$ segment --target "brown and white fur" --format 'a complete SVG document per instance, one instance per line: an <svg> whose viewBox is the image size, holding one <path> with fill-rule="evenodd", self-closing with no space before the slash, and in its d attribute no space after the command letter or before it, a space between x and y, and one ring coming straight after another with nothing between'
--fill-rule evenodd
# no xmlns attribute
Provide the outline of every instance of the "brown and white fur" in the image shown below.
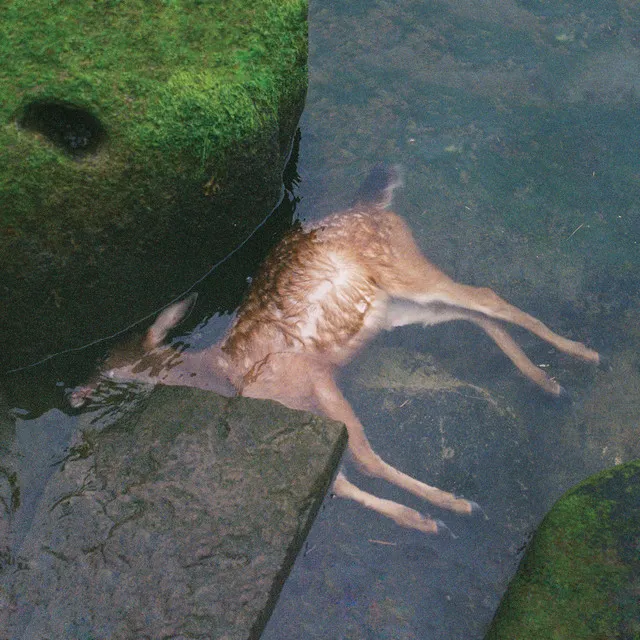
<svg viewBox="0 0 640 640"><path fill-rule="evenodd" d="M537 319L511 305L490 290L456 283L422 256L405 221L387 208L400 181L396 169L376 167L364 184L355 206L306 227L292 230L275 247L259 272L227 333L219 344L199 352L178 354L162 344L168 330L180 320L190 304L189 300L165 309L148 332L142 346L159 357L172 356L173 363L156 376L138 370L145 367L131 365L112 370L109 375L208 388L250 397L276 400L291 408L313 411L346 424L350 453L363 472L386 480L443 509L467 515L478 510L477 504L421 482L386 463L374 452L355 413L333 380L336 368L350 361L379 331L413 323L429 325L460 319L474 323L489 335L523 374L555 397L564 394L562 387L531 362L501 324L506 321L525 328L558 349L588 362L600 363L600 355L582 344L558 336ZM337 496L349 498L394 520L397 524L432 534L444 529L442 523L396 502L385 500L356 488L340 470L332 488ZM80 406L95 384L75 390L71 403Z"/></svg>

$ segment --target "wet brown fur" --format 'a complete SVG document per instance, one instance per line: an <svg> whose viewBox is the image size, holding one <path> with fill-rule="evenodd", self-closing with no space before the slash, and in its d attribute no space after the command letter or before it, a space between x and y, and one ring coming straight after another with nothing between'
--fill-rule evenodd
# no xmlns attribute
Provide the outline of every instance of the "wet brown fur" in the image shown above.
<svg viewBox="0 0 640 640"><path fill-rule="evenodd" d="M457 284L423 256L403 219L385 208L391 198L361 203L344 212L334 214L307 228L295 228L275 247L253 282L249 292L222 342L204 351L180 354L179 364L154 377L155 381L223 390L228 389L245 396L277 400L289 407L314 411L345 423L349 434L349 449L354 459L366 474L381 477L444 509L469 515L478 508L474 503L428 485L405 474L383 461L371 448L360 422L332 378L335 368L348 362L379 331L410 323L433 324L464 318L482 328L525 375L552 395L561 395L563 388L529 360L501 324L508 321L526 328L559 349L584 360L599 363L599 354L583 345L558 336L536 319L502 300L492 290ZM400 525L431 533L442 530L443 524L398 503L382 499L357 489L340 471L334 483L334 492L391 518ZM179 303L162 314L146 336L145 345L165 355L172 348L160 346L168 330L182 317L184 310ZM149 380L130 367L118 370L115 374ZM384 189L389 197L398 182L391 180ZM77 392L79 401L87 395L86 387Z"/></svg>

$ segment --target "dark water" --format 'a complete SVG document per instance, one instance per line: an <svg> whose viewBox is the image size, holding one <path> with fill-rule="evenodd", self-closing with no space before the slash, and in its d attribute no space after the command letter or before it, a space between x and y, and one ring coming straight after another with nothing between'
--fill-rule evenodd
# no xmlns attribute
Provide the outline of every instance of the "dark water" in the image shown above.
<svg viewBox="0 0 640 640"><path fill-rule="evenodd" d="M462 324L425 329L410 326L382 336L342 374L341 385L363 422L375 449L393 464L423 480L481 502L490 519L473 521L432 510L459 537L434 539L399 527L347 502L327 499L262 639L268 640L326 639L481 639L529 538L544 513L565 490L593 472L639 456L640 354L640 160L640 11L634 1L441 0L345 1L310 3L310 90L303 119L296 177L289 176L300 218L312 220L348 204L370 166L380 160L403 165L405 186L397 196L396 210L407 218L424 253L457 280L490 287L568 337L585 342L611 356L612 368L606 373L564 357L522 331L512 332L530 356L571 390L573 404L555 403L525 381L478 330ZM0 418L0 427L21 483L21 503L12 524L16 540L27 527L40 491L65 455L77 421L64 402L64 390L86 377L108 345L103 344L12 377L4 394L11 418ZM186 325L192 343L210 342L224 329L229 317L206 309L231 307L256 259L250 248L201 284L199 306ZM351 478L362 488L424 510L420 501L349 469ZM285 227L276 218L256 242L271 243Z"/></svg>

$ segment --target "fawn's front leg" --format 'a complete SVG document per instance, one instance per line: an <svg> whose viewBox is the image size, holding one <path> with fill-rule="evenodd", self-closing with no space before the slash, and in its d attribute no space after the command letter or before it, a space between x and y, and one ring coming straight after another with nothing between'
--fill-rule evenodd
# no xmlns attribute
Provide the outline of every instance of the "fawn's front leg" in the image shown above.
<svg viewBox="0 0 640 640"><path fill-rule="evenodd" d="M373 450L364 432L364 428L350 405L340 391L330 375L315 378L314 390L318 406L327 417L343 422L347 426L349 450L358 465L364 473L383 479L406 490L438 507L462 514L470 515L482 511L477 504L426 484L398 470L381 459ZM336 493L353 499L372 509L388 515L390 507L387 500L384 504L378 499L358 490L354 491L340 483ZM417 522L425 522L425 517L401 505L392 509L394 520L404 526L421 529L433 527L435 521L428 519L429 523L416 526Z"/></svg>

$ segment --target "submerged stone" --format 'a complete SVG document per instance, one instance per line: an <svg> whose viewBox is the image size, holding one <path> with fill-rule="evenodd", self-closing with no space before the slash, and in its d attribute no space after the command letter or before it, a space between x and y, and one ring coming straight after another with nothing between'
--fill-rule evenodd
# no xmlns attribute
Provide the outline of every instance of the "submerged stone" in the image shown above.
<svg viewBox="0 0 640 640"><path fill-rule="evenodd" d="M640 461L634 461L594 475L565 494L547 515L533 537L521 565L500 606L486 638L492 640L516 638L520 640L535 640L569 638L573 640L598 640L606 638L640 638L640 602L638 595L640 576Z"/></svg>
<svg viewBox="0 0 640 640"><path fill-rule="evenodd" d="M347 439L344 426L306 413L292 411L276 403L239 398L227 399L206 391L181 387L158 387L133 410L100 432L91 427L87 413L86 431L58 472L49 480L24 541L3 564L0 574L1 638L106 638L163 637L237 639L258 638L332 477Z"/></svg>

